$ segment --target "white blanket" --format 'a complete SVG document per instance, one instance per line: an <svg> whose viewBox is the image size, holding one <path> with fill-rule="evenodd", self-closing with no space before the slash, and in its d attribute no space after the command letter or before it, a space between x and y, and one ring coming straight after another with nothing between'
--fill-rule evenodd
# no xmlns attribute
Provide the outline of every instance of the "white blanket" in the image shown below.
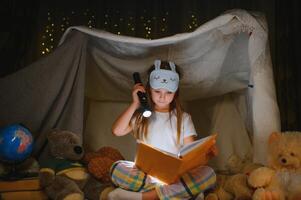
<svg viewBox="0 0 301 200"><path fill-rule="evenodd" d="M261 16L251 14L243 10L231 10L204 24L193 32L180 34L160 39L151 40L115 35L107 32L81 27L70 27L63 36L59 46L54 53L46 57L51 64L44 64L51 68L63 68L70 65L83 72L76 75L85 79L79 82L85 85L84 96L86 100L86 112L78 112L73 122L79 127L80 134L85 133L85 143L89 148L96 149L104 145L110 145L119 148L127 158L133 159L135 142L129 137L125 139L111 137L110 128L114 119L131 100L132 73L136 71L141 73L143 81L146 82L146 71L155 59L170 60L180 66L182 73L182 79L180 83L181 96L185 107L191 114L200 137L214 132L218 133L218 144L221 152L215 163L217 168L224 168L225 161L233 152L243 156L253 150L255 162L266 163L266 148L268 135L273 131L280 131L279 113L276 99L271 60L270 56L266 20ZM46 127L41 125L49 120L44 115L42 119L30 121L36 132L58 125L57 121ZM62 122L60 126L70 129L74 126L64 126L64 121L69 117L64 115L62 119L58 114L57 120ZM9 105L2 102L0 96L1 109ZM68 60L68 64L60 62L60 58ZM82 124L80 116L85 115L85 120ZM6 86L15 84L12 79ZM26 73L42 73L32 70ZM14 115L8 110L5 114ZM35 63L36 68L41 64ZM71 57L66 56L74 52ZM75 106L82 107L81 103ZM76 50L78 45L82 48ZM67 75L63 80L67 81ZM45 79L51 84L51 80ZM78 87L72 87L72 91ZM48 104L50 110L52 104ZM73 79L74 75L68 79ZM71 103L71 107L76 105ZM0 120L6 116L1 116Z"/></svg>

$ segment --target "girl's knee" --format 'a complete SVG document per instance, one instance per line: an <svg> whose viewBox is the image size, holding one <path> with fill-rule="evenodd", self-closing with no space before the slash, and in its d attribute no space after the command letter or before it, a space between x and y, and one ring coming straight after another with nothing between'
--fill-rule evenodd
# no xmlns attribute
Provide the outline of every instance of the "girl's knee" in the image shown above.
<svg viewBox="0 0 301 200"><path fill-rule="evenodd" d="M111 178L112 182L115 186L120 187L127 190L136 191L140 191L141 187L143 187L145 179L147 175L136 167L134 163L129 161L117 161L112 165L111 170Z"/></svg>
<svg viewBox="0 0 301 200"><path fill-rule="evenodd" d="M125 173L132 171L134 170L132 169L136 169L135 164L132 162L131 161L119 160L112 164L111 169L110 167L110 172L111 176L121 171Z"/></svg>
<svg viewBox="0 0 301 200"><path fill-rule="evenodd" d="M196 168L195 168L188 173L191 174L193 176L201 176L201 177L205 176L209 176L216 177L216 173L215 173L214 169L208 166L200 166Z"/></svg>
<svg viewBox="0 0 301 200"><path fill-rule="evenodd" d="M199 188L199 191L197 192L203 192L215 186L216 182L216 174L214 170L211 167L207 166L200 166L190 171L187 176L183 177L187 185L193 185L198 188Z"/></svg>

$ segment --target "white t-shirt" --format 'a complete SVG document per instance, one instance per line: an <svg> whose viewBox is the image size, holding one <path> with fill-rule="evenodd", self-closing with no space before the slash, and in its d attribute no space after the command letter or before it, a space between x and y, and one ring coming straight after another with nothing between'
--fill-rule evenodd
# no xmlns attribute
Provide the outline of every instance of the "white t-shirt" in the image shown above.
<svg viewBox="0 0 301 200"><path fill-rule="evenodd" d="M170 114L167 112L153 112L149 120L148 133L147 138L142 138L143 141L148 144L155 147L171 153L177 154L179 149L183 144L183 139L189 136L197 136L191 117L188 113L183 113L181 133L180 142L179 146L177 143L177 128L176 115L172 114L170 119Z"/></svg>

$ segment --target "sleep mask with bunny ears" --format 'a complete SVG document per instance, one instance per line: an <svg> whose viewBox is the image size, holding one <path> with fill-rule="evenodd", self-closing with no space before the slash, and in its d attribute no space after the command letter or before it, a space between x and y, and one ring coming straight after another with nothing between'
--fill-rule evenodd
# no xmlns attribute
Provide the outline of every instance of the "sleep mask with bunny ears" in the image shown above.
<svg viewBox="0 0 301 200"><path fill-rule="evenodd" d="M154 65L155 65L155 69L151 72L149 82L150 80L150 84L151 88L156 89L165 89L171 92L176 92L178 88L179 80L179 76L177 72L176 71L176 67L174 63L173 62L169 62L169 65L171 69L172 70L160 69L161 64L161 60L155 60Z"/></svg>

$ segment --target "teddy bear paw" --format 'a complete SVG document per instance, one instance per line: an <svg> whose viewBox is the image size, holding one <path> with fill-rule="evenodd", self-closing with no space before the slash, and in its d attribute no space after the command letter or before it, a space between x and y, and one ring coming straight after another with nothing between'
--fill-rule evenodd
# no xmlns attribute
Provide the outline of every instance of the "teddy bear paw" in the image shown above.
<svg viewBox="0 0 301 200"><path fill-rule="evenodd" d="M253 195L253 200L283 200L280 198L280 194L276 191L271 191L263 189L264 188L260 188L256 190Z"/></svg>
<svg viewBox="0 0 301 200"><path fill-rule="evenodd" d="M216 194L212 193L208 194L205 198L205 200L218 200L218 196Z"/></svg>
<svg viewBox="0 0 301 200"><path fill-rule="evenodd" d="M66 200L84 200L84 196L82 194L78 193L71 193L73 194L69 194L63 199Z"/></svg>
<svg viewBox="0 0 301 200"><path fill-rule="evenodd" d="M275 171L267 167L262 167L253 171L248 178L248 181L249 185L255 188L263 187L267 185L271 182L271 179L275 173Z"/></svg>
<svg viewBox="0 0 301 200"><path fill-rule="evenodd" d="M260 188L256 190L253 195L253 200L265 200L265 190L262 188Z"/></svg>
<svg viewBox="0 0 301 200"><path fill-rule="evenodd" d="M115 188L111 186L107 187L100 193L100 195L99 200L108 200L108 194L114 190Z"/></svg>

